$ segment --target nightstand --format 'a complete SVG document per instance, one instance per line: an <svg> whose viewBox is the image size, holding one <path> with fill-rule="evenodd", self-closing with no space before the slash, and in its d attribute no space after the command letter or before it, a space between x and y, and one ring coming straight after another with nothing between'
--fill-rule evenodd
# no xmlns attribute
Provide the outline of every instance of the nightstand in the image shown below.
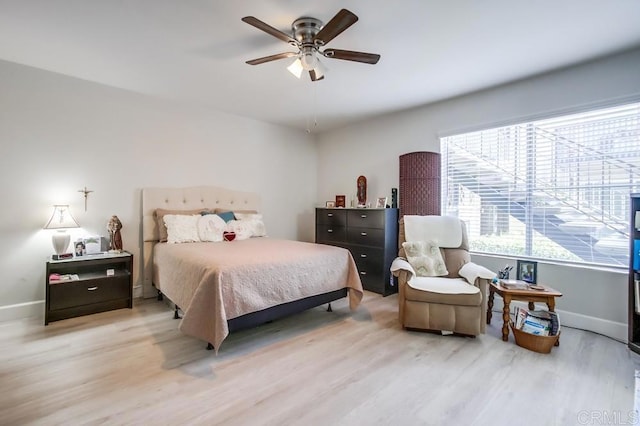
<svg viewBox="0 0 640 426"><path fill-rule="evenodd" d="M46 265L45 283L46 287L45 313L45 326L50 322L85 315L106 311L124 308L132 308L133 294L132 280L133 264L133 255L127 252L89 255L60 260L47 260ZM72 275L73 279L50 280L52 274L57 274L63 277Z"/></svg>

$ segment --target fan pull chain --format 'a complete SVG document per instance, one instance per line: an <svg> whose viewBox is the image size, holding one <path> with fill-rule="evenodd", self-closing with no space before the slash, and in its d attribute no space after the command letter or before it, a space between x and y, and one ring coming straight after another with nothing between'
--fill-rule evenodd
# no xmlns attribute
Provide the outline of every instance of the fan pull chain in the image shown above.
<svg viewBox="0 0 640 426"><path fill-rule="evenodd" d="M311 85L313 93L313 100L312 104L313 112L312 110L313 118L313 128L315 129L317 126L317 84L311 83ZM309 125L310 120L310 116L312 114L307 115L307 133L312 133L311 129Z"/></svg>

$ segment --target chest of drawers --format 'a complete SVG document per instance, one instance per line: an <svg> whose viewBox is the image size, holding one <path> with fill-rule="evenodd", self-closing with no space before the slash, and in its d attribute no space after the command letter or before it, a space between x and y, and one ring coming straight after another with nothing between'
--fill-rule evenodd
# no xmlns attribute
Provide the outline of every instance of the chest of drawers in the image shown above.
<svg viewBox="0 0 640 426"><path fill-rule="evenodd" d="M397 256L398 228L398 209L361 209L339 208L316 208L316 242L347 248L351 253L357 266L363 286L367 290L379 293L385 296L397 292L393 279L389 269L393 259Z"/></svg>

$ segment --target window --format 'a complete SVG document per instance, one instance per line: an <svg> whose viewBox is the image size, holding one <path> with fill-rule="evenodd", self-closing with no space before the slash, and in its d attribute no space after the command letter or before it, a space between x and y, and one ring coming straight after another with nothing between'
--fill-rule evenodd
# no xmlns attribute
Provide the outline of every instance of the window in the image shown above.
<svg viewBox="0 0 640 426"><path fill-rule="evenodd" d="M640 192L640 103L627 105L445 137L441 139L443 214L457 216L467 223L472 251L479 252L606 265L628 265L630 216L629 193Z"/></svg>

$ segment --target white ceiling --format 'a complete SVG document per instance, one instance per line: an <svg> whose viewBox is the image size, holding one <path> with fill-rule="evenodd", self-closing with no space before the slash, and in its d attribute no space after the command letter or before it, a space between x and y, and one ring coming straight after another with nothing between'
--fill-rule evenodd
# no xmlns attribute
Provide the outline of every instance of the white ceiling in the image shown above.
<svg viewBox="0 0 640 426"><path fill-rule="evenodd" d="M179 102L194 103L269 122L320 132L379 114L405 109L474 91L640 46L640 0L395 0L233 0L0 0L0 59ZM358 15L359 21L333 40L328 47L381 54L378 65L322 58L329 70L324 80L313 83L306 77L299 81L285 70L291 58L254 66L245 64L246 60L293 50L287 44L241 21L241 17L251 15L284 32L290 32L291 22L300 16L311 16L327 22L343 7Z"/></svg>

